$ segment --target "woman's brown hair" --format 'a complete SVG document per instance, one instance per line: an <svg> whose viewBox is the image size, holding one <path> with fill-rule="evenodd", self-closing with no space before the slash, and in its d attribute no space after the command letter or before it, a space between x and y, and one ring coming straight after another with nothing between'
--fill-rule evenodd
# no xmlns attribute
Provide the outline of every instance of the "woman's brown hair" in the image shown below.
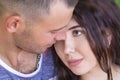
<svg viewBox="0 0 120 80"><path fill-rule="evenodd" d="M120 11L119 7L115 4L114 0L79 0L79 1L74 11L73 17L78 23L78 24L86 30L86 36L90 45L91 48L102 70L107 73L108 80L113 80L111 69L111 65L114 64L120 66L120 53L119 48L120 50ZM54 47L52 47L53 55L57 72L57 76L58 80L81 80L80 77L72 73L64 64L57 55L55 51ZM108 40L108 36L111 36L112 38L110 42L110 44Z"/></svg>

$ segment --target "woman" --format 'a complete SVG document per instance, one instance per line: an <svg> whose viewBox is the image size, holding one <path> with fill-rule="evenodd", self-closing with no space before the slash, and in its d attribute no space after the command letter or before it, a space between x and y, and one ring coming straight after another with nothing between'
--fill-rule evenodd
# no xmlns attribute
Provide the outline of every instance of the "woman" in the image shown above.
<svg viewBox="0 0 120 80"><path fill-rule="evenodd" d="M79 0L79 2L75 9L73 17L73 19L69 22L68 27L69 27L66 35L66 39L62 41L57 41L54 46L53 49L53 55L55 62L56 69L58 73L57 74L57 80L119 80L120 78L120 51L119 53L120 47L120 11L118 7L115 4L113 0Z"/></svg>

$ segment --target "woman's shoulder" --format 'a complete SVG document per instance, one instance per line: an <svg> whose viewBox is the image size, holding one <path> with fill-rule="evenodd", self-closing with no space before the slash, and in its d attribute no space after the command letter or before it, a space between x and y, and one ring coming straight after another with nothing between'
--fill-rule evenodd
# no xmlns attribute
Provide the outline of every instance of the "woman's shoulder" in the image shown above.
<svg viewBox="0 0 120 80"><path fill-rule="evenodd" d="M113 70L113 80L120 80L120 66L116 65L114 65Z"/></svg>

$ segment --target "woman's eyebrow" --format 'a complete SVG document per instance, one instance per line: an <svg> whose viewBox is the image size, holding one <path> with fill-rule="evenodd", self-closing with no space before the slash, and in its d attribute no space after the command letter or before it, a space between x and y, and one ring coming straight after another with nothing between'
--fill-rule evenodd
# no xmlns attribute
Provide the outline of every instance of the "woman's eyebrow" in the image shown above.
<svg viewBox="0 0 120 80"><path fill-rule="evenodd" d="M76 26L73 26L67 30L70 30L76 28L78 28L79 27L80 29L80 25L74 25Z"/></svg>

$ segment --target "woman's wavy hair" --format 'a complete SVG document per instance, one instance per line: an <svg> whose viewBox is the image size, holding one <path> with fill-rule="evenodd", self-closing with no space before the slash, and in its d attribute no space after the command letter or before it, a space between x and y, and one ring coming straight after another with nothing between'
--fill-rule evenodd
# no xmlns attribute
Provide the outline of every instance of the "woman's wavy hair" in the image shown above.
<svg viewBox="0 0 120 80"><path fill-rule="evenodd" d="M119 7L115 4L114 0L79 0L79 1L75 9L73 14L73 18L77 21L80 26L84 28L86 33L85 34L91 48L102 70L107 74L108 80L113 80L111 69L111 65L114 64L120 66L120 31L120 11ZM52 47L53 55L54 59L57 73L58 77L58 80L80 80L80 76L74 74L68 69L57 55L55 51L54 46ZM108 37L111 36L112 38L110 42L108 41Z"/></svg>

